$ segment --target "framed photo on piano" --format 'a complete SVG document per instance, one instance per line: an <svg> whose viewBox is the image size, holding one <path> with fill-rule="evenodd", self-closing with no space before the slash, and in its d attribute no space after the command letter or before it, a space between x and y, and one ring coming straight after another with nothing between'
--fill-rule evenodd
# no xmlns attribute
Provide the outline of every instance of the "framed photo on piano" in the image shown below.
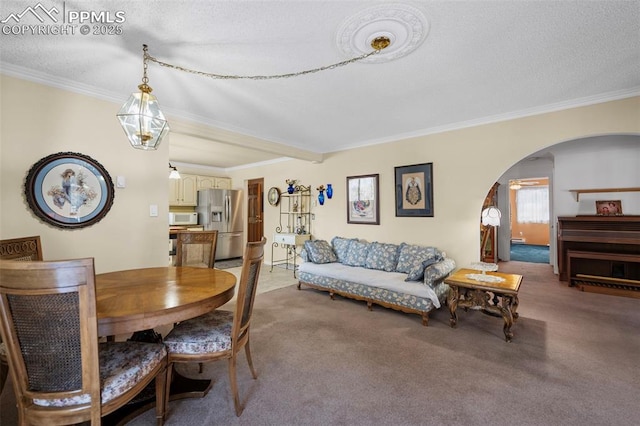
<svg viewBox="0 0 640 426"><path fill-rule="evenodd" d="M600 216L619 216L623 215L622 209L621 200L599 200L595 202L596 204L596 214Z"/></svg>

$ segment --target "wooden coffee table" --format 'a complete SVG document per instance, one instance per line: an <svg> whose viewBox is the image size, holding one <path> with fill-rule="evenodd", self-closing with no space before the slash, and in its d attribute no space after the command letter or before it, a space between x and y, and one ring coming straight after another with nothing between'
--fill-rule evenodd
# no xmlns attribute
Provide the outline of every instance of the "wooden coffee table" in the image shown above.
<svg viewBox="0 0 640 426"><path fill-rule="evenodd" d="M457 308L480 310L484 313L503 318L504 322L503 331L507 342L511 342L513 335L510 329L518 317L517 308L519 303L518 298L518 291L523 277L520 275L495 272L485 272L489 275L505 278L503 282L488 282L480 281L467 277L468 274L481 274L480 271L469 269L460 269L445 279L445 283L451 287L448 297L448 304L451 315L450 324L454 329L457 325Z"/></svg>

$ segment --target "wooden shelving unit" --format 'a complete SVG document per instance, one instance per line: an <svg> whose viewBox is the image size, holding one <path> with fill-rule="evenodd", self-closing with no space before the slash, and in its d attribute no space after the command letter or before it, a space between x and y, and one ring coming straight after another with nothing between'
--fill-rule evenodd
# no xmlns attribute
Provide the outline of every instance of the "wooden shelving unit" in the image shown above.
<svg viewBox="0 0 640 426"><path fill-rule="evenodd" d="M640 192L640 187L632 187L628 188L610 188L588 189L570 189L569 191L576 194L576 201L579 201L580 194L589 193L605 193L628 192Z"/></svg>

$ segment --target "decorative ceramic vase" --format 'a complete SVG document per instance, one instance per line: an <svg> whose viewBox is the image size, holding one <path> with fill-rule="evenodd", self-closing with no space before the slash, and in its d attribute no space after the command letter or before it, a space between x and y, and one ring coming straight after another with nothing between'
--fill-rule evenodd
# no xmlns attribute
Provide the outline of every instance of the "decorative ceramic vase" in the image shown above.
<svg viewBox="0 0 640 426"><path fill-rule="evenodd" d="M318 200L320 205L324 205L325 198L323 189L322 191L319 192L318 196Z"/></svg>
<svg viewBox="0 0 640 426"><path fill-rule="evenodd" d="M289 184L287 190L287 191L289 194L293 194L295 191L294 185L293 184Z"/></svg>
<svg viewBox="0 0 640 426"><path fill-rule="evenodd" d="M326 190L327 196L330 200L332 197L333 193L332 184L327 184L327 188Z"/></svg>

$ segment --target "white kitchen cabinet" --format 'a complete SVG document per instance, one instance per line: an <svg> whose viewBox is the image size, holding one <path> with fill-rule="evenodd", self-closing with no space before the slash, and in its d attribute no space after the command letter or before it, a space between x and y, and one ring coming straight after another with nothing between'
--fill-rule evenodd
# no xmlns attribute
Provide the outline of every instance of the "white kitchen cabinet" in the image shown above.
<svg viewBox="0 0 640 426"><path fill-rule="evenodd" d="M197 189L231 189L231 179L225 177L203 176L197 176Z"/></svg>
<svg viewBox="0 0 640 426"><path fill-rule="evenodd" d="M193 175L181 173L181 179L169 179L169 206L197 206L197 191L203 189L231 189L231 178L209 176Z"/></svg>
<svg viewBox="0 0 640 426"><path fill-rule="evenodd" d="M231 178L217 177L216 180L215 185L216 183L216 188L223 189L232 189L232 182Z"/></svg>
<svg viewBox="0 0 640 426"><path fill-rule="evenodd" d="M169 206L197 206L197 176L195 175L181 174L181 179L169 179Z"/></svg>

